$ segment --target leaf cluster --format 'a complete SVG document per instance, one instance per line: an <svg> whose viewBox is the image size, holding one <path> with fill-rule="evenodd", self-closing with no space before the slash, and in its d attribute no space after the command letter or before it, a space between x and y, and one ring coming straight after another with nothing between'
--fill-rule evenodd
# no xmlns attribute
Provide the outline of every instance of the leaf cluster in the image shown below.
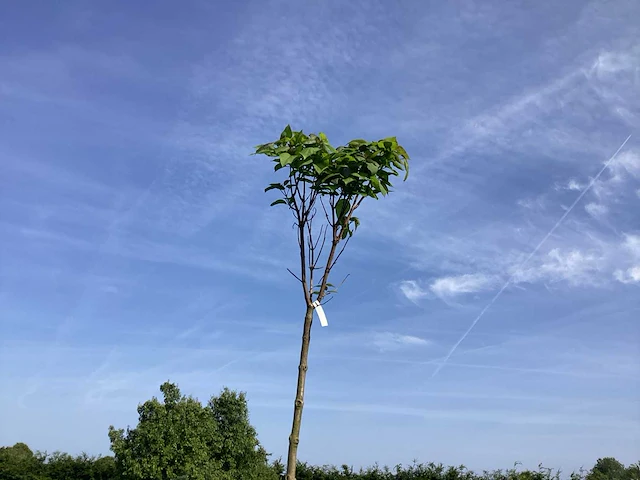
<svg viewBox="0 0 640 480"><path fill-rule="evenodd" d="M282 182L272 183L264 191L277 190L283 193L282 198L275 200L272 205L284 204L294 208L302 184L320 195L337 198L333 203L337 223L342 224L351 211L354 199L365 197L377 198L388 194L392 186L390 178L404 172L405 181L409 171L409 157L406 151L398 142L396 137L390 137L375 141L368 141L360 139L352 140L345 145L334 148L324 133L306 135L303 131L293 131L288 124L277 140L257 146L254 154L263 154L274 159L274 171L288 169L288 178ZM357 218L353 223L356 228L358 224Z"/></svg>
<svg viewBox="0 0 640 480"><path fill-rule="evenodd" d="M282 195L270 205L286 204L293 213L298 229L298 240L301 251L301 277L295 277L303 283L308 304L315 293L320 300L326 294L335 292L334 288L327 289L328 274L344 249L338 251L336 247L341 240L349 239L360 225L360 219L353 214L365 198L378 199L380 195L385 196L392 190L391 178L404 173L405 181L409 171L409 155L393 136L376 141L352 140L345 145L337 147L332 146L324 133L306 135L303 131L293 131L288 124L277 140L256 146L254 154L262 154L272 158L274 163L274 171L284 171L287 175L283 181L272 183L266 187L265 192L276 190ZM330 247L321 281L317 284L313 282L314 270L318 269L318 263L328 235ZM314 233L312 225L316 212L316 203L319 199L327 223L320 227L320 231Z"/></svg>

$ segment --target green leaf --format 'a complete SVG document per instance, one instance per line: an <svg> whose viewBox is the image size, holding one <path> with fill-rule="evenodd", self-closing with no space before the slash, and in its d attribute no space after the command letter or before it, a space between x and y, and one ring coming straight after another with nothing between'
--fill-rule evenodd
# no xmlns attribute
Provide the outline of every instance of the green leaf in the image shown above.
<svg viewBox="0 0 640 480"><path fill-rule="evenodd" d="M278 199L270 204L270 206L272 206L280 204L285 204L286 206L287 202L283 199Z"/></svg>
<svg viewBox="0 0 640 480"><path fill-rule="evenodd" d="M291 138L292 134L292 130L290 126L291 125L287 125L283 131L280 138L282 139L286 139Z"/></svg>
<svg viewBox="0 0 640 480"><path fill-rule="evenodd" d="M260 145L256 147L256 154L263 154L268 153L273 149L273 145L271 143L267 143L267 144Z"/></svg>
<svg viewBox="0 0 640 480"><path fill-rule="evenodd" d="M338 218L340 224L342 222L341 221L348 213L351 207L351 206L349 201L343 198L342 198L337 201L335 207L336 215Z"/></svg>
<svg viewBox="0 0 640 480"><path fill-rule="evenodd" d="M282 167L283 167L290 164L293 160L293 156L288 153L284 152L286 153L281 153L279 156L279 162Z"/></svg>
<svg viewBox="0 0 640 480"><path fill-rule="evenodd" d="M273 183L266 187L264 191L267 192L273 189L278 189L284 192L285 188L282 184L277 183Z"/></svg>
<svg viewBox="0 0 640 480"><path fill-rule="evenodd" d="M379 169L379 166L375 163L371 162L367 162L366 164L369 171L373 175L377 173Z"/></svg>
<svg viewBox="0 0 640 480"><path fill-rule="evenodd" d="M384 195L388 194L387 193L387 189L383 186L378 177L374 176L373 175L370 179L371 183L375 190L376 190Z"/></svg>
<svg viewBox="0 0 640 480"><path fill-rule="evenodd" d="M321 174L326 168L330 166L330 162L326 157L322 156L317 156L319 157L314 157L314 161L313 164L314 168L318 174Z"/></svg>
<svg viewBox="0 0 640 480"><path fill-rule="evenodd" d="M293 138L295 143L300 144L305 142L308 138L302 131L297 131L299 132L295 132Z"/></svg>
<svg viewBox="0 0 640 480"><path fill-rule="evenodd" d="M302 150L301 154L304 160L305 159L306 160L309 156L319 151L319 148L317 147L307 147Z"/></svg>

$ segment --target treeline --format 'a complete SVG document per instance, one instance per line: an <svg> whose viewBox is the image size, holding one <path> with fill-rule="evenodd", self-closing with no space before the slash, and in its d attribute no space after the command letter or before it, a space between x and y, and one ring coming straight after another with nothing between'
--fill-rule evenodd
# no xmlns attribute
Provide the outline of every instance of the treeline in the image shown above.
<svg viewBox="0 0 640 480"><path fill-rule="evenodd" d="M123 480L131 477L119 473L114 456L94 457L84 454L75 457L65 453L56 452L50 455L39 452L33 453L25 443L18 443L11 447L0 447L0 480ZM298 463L297 472L297 480L337 480L341 479L362 480L559 480L563 477L562 472L541 467L536 471L514 469L487 471L479 474L462 467L445 467L440 464L414 464L406 467L398 466L392 468L375 466L357 471L345 464L339 468L334 466L313 466L306 463ZM569 475L570 480L640 480L640 468L638 464L627 467L611 457L598 460L593 468L588 471L573 472ZM283 478L284 465L277 459L268 466L265 478ZM170 477L160 472L159 476L148 478L168 479L190 479L187 475ZM223 476L213 476L208 478L215 480L230 478L227 473Z"/></svg>
<svg viewBox="0 0 640 480"><path fill-rule="evenodd" d="M318 467L309 465L305 463L298 463L296 478L300 480L336 480L341 479L364 480L559 480L567 477L571 480L640 480L640 462L626 468L623 464L614 458L609 457L599 459L589 471L581 470L565 476L562 471L541 467L536 470L520 470L515 467L504 470L485 471L481 473L474 472L463 466L457 467L446 467L441 464L430 463L426 464L415 463L406 467L399 465L393 468L375 466L355 472L351 467L344 465L339 468L332 466Z"/></svg>
<svg viewBox="0 0 640 480"><path fill-rule="evenodd" d="M162 403L155 397L138 406L139 419L136 428L118 429L111 426L108 433L113 456L93 457L86 454L75 456L59 452L33 452L25 443L18 443L10 447L0 447L0 480L277 480L283 478L284 466L280 460L269 461L269 455L258 441L256 432L250 423L245 395L226 389L203 405L196 399L182 395L176 385L166 382L160 388L164 398ZM447 467L430 463L391 468L375 466L357 471L346 465L339 468L331 466L319 467L299 462L296 476L298 480L557 480L566 476L557 471L540 467L535 471L512 469L477 473L462 467ZM640 463L626 467L614 458L601 458L590 470L570 473L571 480L640 480Z"/></svg>

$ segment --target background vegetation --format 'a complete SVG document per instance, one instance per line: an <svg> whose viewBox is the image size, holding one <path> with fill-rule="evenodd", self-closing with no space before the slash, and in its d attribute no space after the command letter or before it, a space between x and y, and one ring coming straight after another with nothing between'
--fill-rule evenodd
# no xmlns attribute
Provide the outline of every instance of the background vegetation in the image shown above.
<svg viewBox="0 0 640 480"><path fill-rule="evenodd" d="M250 424L245 394L226 389L203 405L195 398L183 396L176 385L166 382L160 388L163 395L163 402L154 397L138 406L139 419L136 428L118 429L111 426L108 433L113 456L95 457L84 454L74 456L64 453L33 452L24 442L8 447L0 447L0 480L244 480L276 480L284 476L284 465L279 459L269 463L269 455L259 443L255 429ZM298 461L296 476L297 480L334 480L341 479L364 480L558 480L565 477L574 480L640 480L640 462L626 467L614 458L600 458L590 470L573 472L569 475L542 467L534 471L514 468L476 473L463 467L445 467L440 464L415 464L391 468L375 466L357 471L348 466L314 466Z"/></svg>

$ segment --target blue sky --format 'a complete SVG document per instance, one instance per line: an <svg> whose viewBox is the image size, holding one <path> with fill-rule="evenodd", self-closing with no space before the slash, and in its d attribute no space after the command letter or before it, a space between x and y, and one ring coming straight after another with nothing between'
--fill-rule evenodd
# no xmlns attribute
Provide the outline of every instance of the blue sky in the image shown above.
<svg viewBox="0 0 640 480"><path fill-rule="evenodd" d="M276 177L267 158L250 156L253 146L276 138L286 123L309 132L325 131L333 144L396 135L412 157L411 177L385 199L361 206L361 225L333 277L351 275L327 309L329 328L314 324L300 457L313 463L392 464L416 459L485 468L546 465L570 470L608 455L634 463L640 450L640 82L640 3L633 0L541 2L295 1L212 2L182 2L36 2L3 2L0 13L0 338L0 444L24 441L35 449L108 454L107 426L135 425L137 404L156 394L167 378L204 401L225 386L247 392L252 419L266 448L277 457L286 454L304 304L298 286L285 269L296 266L296 243L287 211L267 207L273 198L262 189ZM598 173L630 134L631 138L596 180Z"/></svg>

